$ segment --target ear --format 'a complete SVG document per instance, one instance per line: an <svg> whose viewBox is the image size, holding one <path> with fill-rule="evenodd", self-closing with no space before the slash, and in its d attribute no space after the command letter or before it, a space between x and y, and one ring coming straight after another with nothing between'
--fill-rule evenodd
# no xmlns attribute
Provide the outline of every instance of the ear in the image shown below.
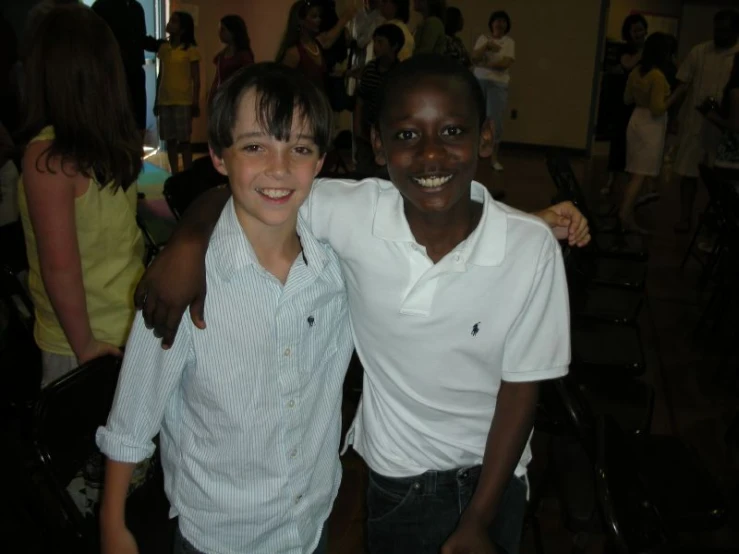
<svg viewBox="0 0 739 554"><path fill-rule="evenodd" d="M374 153L376 163L381 166L385 166L387 164L387 160L382 143L379 131L378 131L374 125L370 130L370 139Z"/></svg>
<svg viewBox="0 0 739 554"><path fill-rule="evenodd" d="M212 148L209 147L209 152L214 168L221 174L228 177L228 172L224 160L215 153Z"/></svg>
<svg viewBox="0 0 739 554"><path fill-rule="evenodd" d="M319 159L316 164L316 165L314 173L314 177L317 177L318 175L321 171L324 164L326 158L326 154L323 154Z"/></svg>
<svg viewBox="0 0 739 554"><path fill-rule="evenodd" d="M491 156L493 152L495 134L494 123L491 119L486 119L481 128L480 131L479 147L478 152L479 157L484 158Z"/></svg>

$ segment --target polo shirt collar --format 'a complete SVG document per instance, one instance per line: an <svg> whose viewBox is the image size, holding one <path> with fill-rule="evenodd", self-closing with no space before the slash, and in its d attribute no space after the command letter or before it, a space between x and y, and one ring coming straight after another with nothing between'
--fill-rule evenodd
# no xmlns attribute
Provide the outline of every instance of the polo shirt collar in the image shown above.
<svg viewBox="0 0 739 554"><path fill-rule="evenodd" d="M237 274L250 266L262 267L236 216L233 198L232 196L225 206L217 223L210 241L209 250L213 254L217 271L224 280L229 281ZM329 260L324 248L312 234L304 220L299 215L297 225L297 231L300 238L304 259L307 263L308 270L318 276L325 267Z"/></svg>
<svg viewBox="0 0 739 554"><path fill-rule="evenodd" d="M507 231L507 218L505 212L499 207L485 187L480 183L472 181L470 195L472 200L483 204L483 213L477 227L464 243L459 251L465 259L466 263L481 266L496 266L501 264L505 256ZM394 185L389 181L379 180L380 190L376 204L373 222L373 235L380 239L391 242L418 244L411 231L404 213L403 197Z"/></svg>

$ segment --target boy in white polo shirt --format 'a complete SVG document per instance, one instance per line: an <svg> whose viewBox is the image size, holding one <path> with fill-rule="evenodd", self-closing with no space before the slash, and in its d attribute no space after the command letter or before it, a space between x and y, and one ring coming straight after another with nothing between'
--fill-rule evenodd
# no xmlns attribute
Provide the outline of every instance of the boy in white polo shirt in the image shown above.
<svg viewBox="0 0 739 554"><path fill-rule="evenodd" d="M413 56L388 75L378 109L379 121L372 140L378 163L387 164L392 182L372 179L361 181L318 180L302 212L317 237L327 240L339 255L346 281L355 346L365 369L363 399L347 438L370 466L368 538L371 553L451 554L517 552L526 499L525 470L531 454L528 445L540 380L564 376L569 363L569 319L566 283L559 245L544 221L495 202L483 186L473 181L479 157L491 154L493 127L486 121L482 91L471 72L440 55ZM145 295L149 321L158 310L157 325L166 342L173 340L172 326L166 325L167 317L178 317L191 300L195 323L202 326L203 288L199 280L207 235L221 200L214 194L195 212L137 292ZM587 225L570 205L563 208L573 217L562 235L576 245L588 242ZM190 283L173 285L172 274L193 276Z"/></svg>

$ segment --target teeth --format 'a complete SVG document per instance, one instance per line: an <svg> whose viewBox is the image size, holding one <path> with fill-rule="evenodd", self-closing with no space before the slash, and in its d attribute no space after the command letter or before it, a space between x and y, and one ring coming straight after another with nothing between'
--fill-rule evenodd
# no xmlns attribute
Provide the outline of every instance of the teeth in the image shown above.
<svg viewBox="0 0 739 554"><path fill-rule="evenodd" d="M278 199L283 198L289 195L293 191L286 189L257 189L258 192L264 195L274 199Z"/></svg>
<svg viewBox="0 0 739 554"><path fill-rule="evenodd" d="M421 186L425 188L434 188L442 186L450 180L452 176L445 176L443 177L415 178L413 180Z"/></svg>

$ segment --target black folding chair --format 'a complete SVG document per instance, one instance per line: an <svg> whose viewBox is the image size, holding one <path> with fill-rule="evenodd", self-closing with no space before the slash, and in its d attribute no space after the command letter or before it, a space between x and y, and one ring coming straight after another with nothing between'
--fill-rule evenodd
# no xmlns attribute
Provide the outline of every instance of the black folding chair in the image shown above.
<svg viewBox="0 0 739 554"><path fill-rule="evenodd" d="M199 196L208 190L228 184L228 178L217 171L214 167L209 157L203 157L194 161L191 168L168 178L165 182L163 192L167 204L176 219L180 219L191 203Z"/></svg>

